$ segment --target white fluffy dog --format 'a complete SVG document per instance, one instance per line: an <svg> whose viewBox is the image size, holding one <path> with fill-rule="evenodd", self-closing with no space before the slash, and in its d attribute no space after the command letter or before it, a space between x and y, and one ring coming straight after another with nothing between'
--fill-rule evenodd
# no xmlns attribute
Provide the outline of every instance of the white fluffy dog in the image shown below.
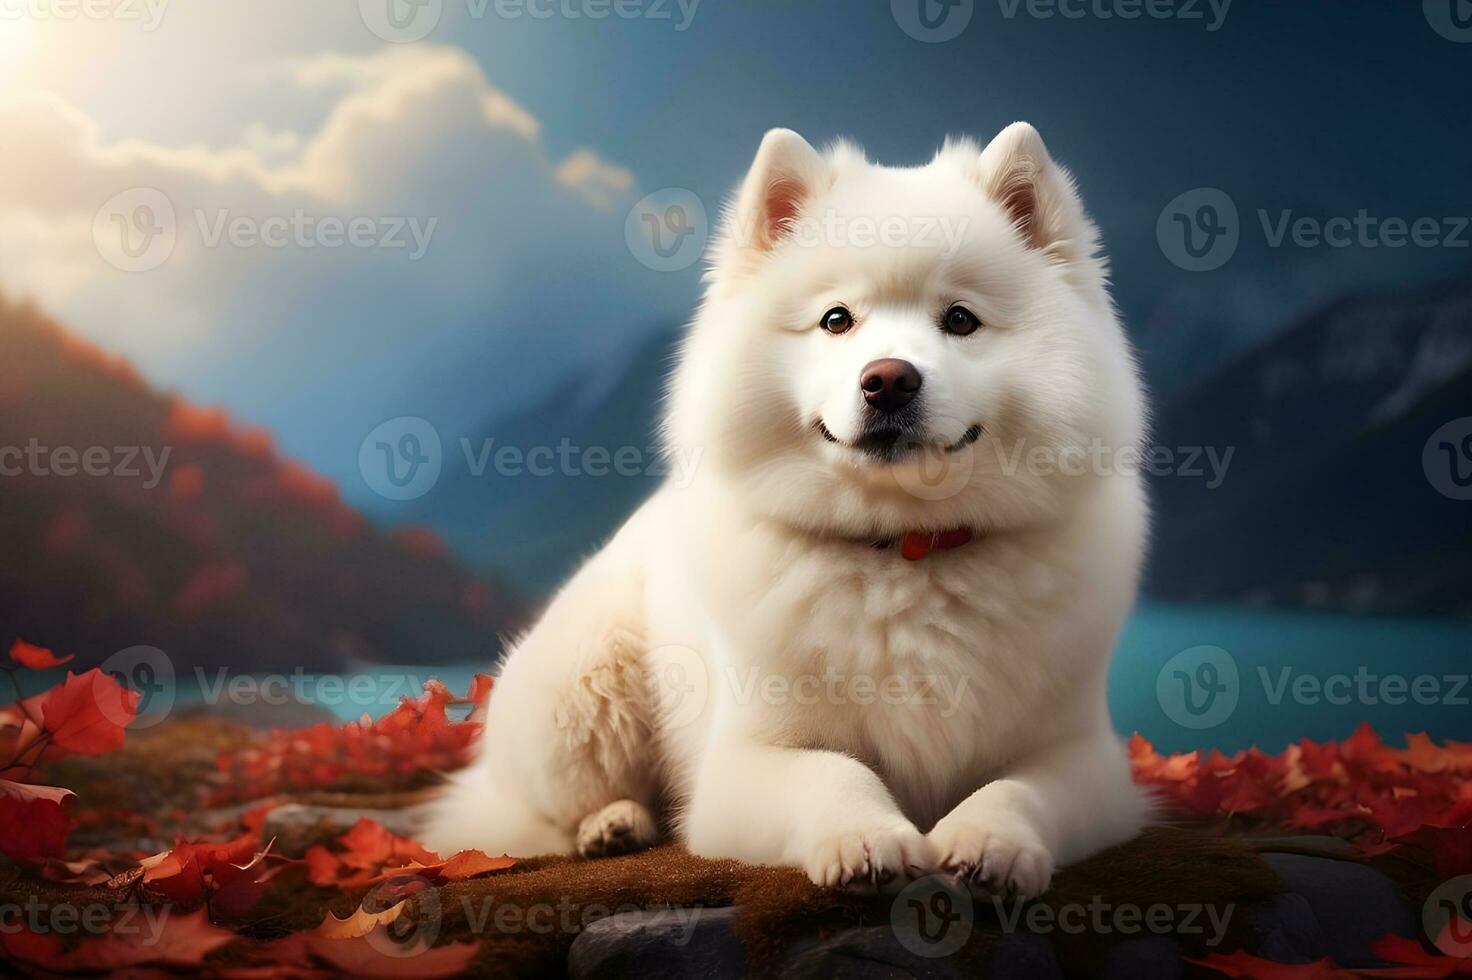
<svg viewBox="0 0 1472 980"><path fill-rule="evenodd" d="M669 450L700 461L688 486L664 486L566 586L509 657L490 703L479 760L453 778L424 836L436 850L603 855L650 845L665 828L696 854L799 866L818 884L868 890L937 870L1032 897L1044 891L1055 868L1135 835L1149 814L1106 713L1106 673L1113 642L1135 595L1148 513L1136 467L1122 465L1143 439L1143 396L1131 352L1111 304L1096 234L1068 177L1029 124L1014 123L985 147L952 140L923 168L878 167L848 144L821 154L790 130L767 133L715 245L707 291L674 375L664 426Z"/></svg>

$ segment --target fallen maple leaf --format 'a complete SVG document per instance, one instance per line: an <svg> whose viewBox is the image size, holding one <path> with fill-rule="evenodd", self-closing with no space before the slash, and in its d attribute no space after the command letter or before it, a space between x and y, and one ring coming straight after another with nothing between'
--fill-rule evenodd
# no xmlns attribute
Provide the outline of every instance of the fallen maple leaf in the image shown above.
<svg viewBox="0 0 1472 980"><path fill-rule="evenodd" d="M1461 974L1472 974L1472 959L1437 955L1426 951L1417 940L1392 934L1388 934L1373 942L1370 949L1378 958L1398 966L1361 970L1362 975L1376 977L1429 978L1441 978Z"/></svg>
<svg viewBox="0 0 1472 980"><path fill-rule="evenodd" d="M141 694L124 687L112 676L94 668L82 674L68 672L65 681L49 692L42 704L42 726L54 745L69 752L81 755L99 755L121 748L125 734L124 729L135 717Z"/></svg>
<svg viewBox="0 0 1472 980"><path fill-rule="evenodd" d="M336 852L319 844L309 849L305 856L309 878L314 884L347 888L364 886L380 879L383 872L411 865L421 867L440 863L439 857L415 841L392 834L380 824L368 818L362 818L337 840Z"/></svg>
<svg viewBox="0 0 1472 980"><path fill-rule="evenodd" d="M257 850L257 834L248 833L233 840L221 843L178 840L172 849L144 859L139 865L143 870L142 881L147 890L173 903L190 904L208 899L212 910L225 915L241 915L250 910L263 896L271 879L280 868L266 867L270 846Z"/></svg>
<svg viewBox="0 0 1472 980"><path fill-rule="evenodd" d="M17 861L32 862L62 857L70 822L63 806L76 795L64 788L27 784L0 778L0 851Z"/></svg>
<svg viewBox="0 0 1472 980"><path fill-rule="evenodd" d="M413 862L400 866L386 868L371 881L376 884L401 875L413 875L437 885L464 880L479 875L512 867L518 862L509 856L492 857L479 850L465 850L456 853L446 860L428 864Z"/></svg>
<svg viewBox="0 0 1472 980"><path fill-rule="evenodd" d="M75 654L58 657L48 649L31 644L18 638L13 643L9 653L11 659L29 669L43 670L56 667L75 659Z"/></svg>
<svg viewBox="0 0 1472 980"><path fill-rule="evenodd" d="M373 932L380 924L387 925L397 919L408 905L408 899L404 899L380 912L374 913L361 906L346 918L339 918L330 911L315 931L317 935L330 939L339 940L359 938Z"/></svg>
<svg viewBox="0 0 1472 980"><path fill-rule="evenodd" d="M1203 966L1228 976L1245 980L1358 980L1358 974L1341 968L1326 958L1307 963L1290 964L1280 963L1250 955L1243 950L1228 954L1213 954L1203 959L1188 958L1188 962Z"/></svg>

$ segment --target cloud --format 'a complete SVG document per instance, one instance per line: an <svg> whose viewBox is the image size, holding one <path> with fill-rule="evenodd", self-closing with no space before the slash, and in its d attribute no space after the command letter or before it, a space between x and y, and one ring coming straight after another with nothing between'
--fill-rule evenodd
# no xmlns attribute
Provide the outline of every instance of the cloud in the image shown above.
<svg viewBox="0 0 1472 980"><path fill-rule="evenodd" d="M591 151L585 148L576 151L567 157L557 168L554 175L555 181L581 195L589 204L602 210L608 210L634 187L634 176L630 170L603 161Z"/></svg>
<svg viewBox="0 0 1472 980"><path fill-rule="evenodd" d="M95 119L53 95L33 94L0 102L0 129L12 151L0 155L0 290L33 298L75 330L134 359L150 378L282 431L283 444L348 482L361 434L389 416L414 414L465 427L539 387L556 383L627 330L653 326L661 287L626 250L621 205L635 196L635 175L587 147L550 159L537 118L490 82L478 64L458 47L420 44L360 56L332 53L265 66L255 77L288 107L321 106L320 124L300 131L241 119L231 146L163 145L141 139L107 139ZM141 271L125 271L104 259L162 226L173 213L162 260Z"/></svg>

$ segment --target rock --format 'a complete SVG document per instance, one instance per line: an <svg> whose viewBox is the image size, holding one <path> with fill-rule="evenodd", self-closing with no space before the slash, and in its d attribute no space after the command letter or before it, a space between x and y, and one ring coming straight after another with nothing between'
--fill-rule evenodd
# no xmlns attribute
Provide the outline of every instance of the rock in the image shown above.
<svg viewBox="0 0 1472 980"><path fill-rule="evenodd" d="M1162 936L1152 936L1124 941L1110 949L1105 955L1098 974L1101 980L1180 980L1185 974L1186 964L1179 947L1175 942Z"/></svg>
<svg viewBox="0 0 1472 980"><path fill-rule="evenodd" d="M737 911L733 908L676 908L626 912L603 918L584 928L573 943L568 958L568 975L579 980L602 980L606 978L640 977L646 980L698 976L705 980L736 980L746 975L744 951L732 928Z"/></svg>
<svg viewBox="0 0 1472 980"><path fill-rule="evenodd" d="M1380 965L1369 947L1374 940L1389 933L1410 937L1416 936L1416 922L1394 882L1379 871L1353 861L1294 854L1266 852L1263 857L1284 882L1285 894L1257 914L1253 922L1265 955L1281 961L1310 960L1328 956L1344 967L1363 967Z"/></svg>

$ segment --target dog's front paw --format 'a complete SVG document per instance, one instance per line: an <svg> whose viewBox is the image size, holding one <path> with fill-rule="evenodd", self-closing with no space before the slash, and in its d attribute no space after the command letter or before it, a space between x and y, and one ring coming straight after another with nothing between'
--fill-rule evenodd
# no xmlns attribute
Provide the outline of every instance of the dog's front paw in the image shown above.
<svg viewBox="0 0 1472 980"><path fill-rule="evenodd" d="M970 884L990 889L1010 891L1024 898L1034 898L1046 891L1054 870L1054 858L1030 826L1014 817L991 823L975 823L963 820L944 820L931 831L929 838L938 856L938 866L942 871L955 875Z"/></svg>
<svg viewBox="0 0 1472 980"><path fill-rule="evenodd" d="M850 831L826 836L810 849L805 864L805 870L813 882L823 887L839 888L862 894L872 894L926 873L935 868L935 853L929 841L910 824L903 823L886 827Z"/></svg>

